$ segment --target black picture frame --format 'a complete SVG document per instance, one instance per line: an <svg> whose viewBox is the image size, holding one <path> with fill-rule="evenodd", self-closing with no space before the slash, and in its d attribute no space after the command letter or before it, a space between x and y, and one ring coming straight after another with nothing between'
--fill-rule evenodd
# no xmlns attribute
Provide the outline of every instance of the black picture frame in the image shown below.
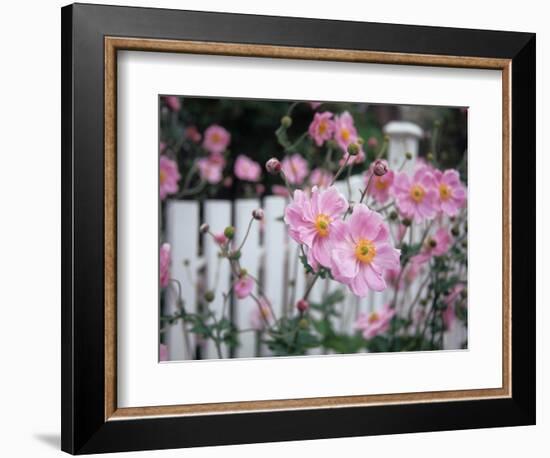
<svg viewBox="0 0 550 458"><path fill-rule="evenodd" d="M535 302L535 34L525 33L277 17L79 4L62 7L62 413L62 450L75 454L342 437L535 424L535 361L536 357ZM318 409L194 416L179 416L105 421L104 226L104 40L106 36L221 42L421 54L511 59L512 223L512 281L512 394L510 398Z"/></svg>

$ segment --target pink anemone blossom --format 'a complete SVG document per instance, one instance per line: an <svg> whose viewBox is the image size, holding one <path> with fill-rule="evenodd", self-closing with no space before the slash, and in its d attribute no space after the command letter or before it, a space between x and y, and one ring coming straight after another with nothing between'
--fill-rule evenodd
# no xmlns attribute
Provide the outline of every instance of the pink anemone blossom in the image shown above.
<svg viewBox="0 0 550 458"><path fill-rule="evenodd" d="M324 142L332 138L334 130L334 125L332 119L333 113L327 111L320 113L315 113L313 120L310 125L308 130L309 136L313 139L317 146L322 146Z"/></svg>
<svg viewBox="0 0 550 458"><path fill-rule="evenodd" d="M160 248L160 287L164 288L169 285L170 275L171 251L171 246L167 243L163 243Z"/></svg>
<svg viewBox="0 0 550 458"><path fill-rule="evenodd" d="M343 225L341 218L347 210L348 204L345 197L333 186L325 190L321 190L317 187L313 187L310 198L301 190L295 190L292 203L287 206L285 210L284 220L288 227L289 234L295 241L308 247L308 254L312 260L326 267L331 265L331 248L334 238L338 231L338 226Z"/></svg>
<svg viewBox="0 0 550 458"><path fill-rule="evenodd" d="M334 118L334 130L335 128L334 138L337 143L342 150L346 153L348 146L352 143L356 143L358 138L357 131L355 127L353 118L349 112L346 111Z"/></svg>
<svg viewBox="0 0 550 458"><path fill-rule="evenodd" d="M456 320L456 315L455 308L461 305L458 300L462 292L465 288L465 285L461 283L457 283L451 290L448 295L444 299L444 303L448 306L443 313L443 320L446 330L452 329L453 325Z"/></svg>
<svg viewBox="0 0 550 458"><path fill-rule="evenodd" d="M211 184L217 184L222 180L223 176L223 169L225 165L225 159L220 155L216 154L212 154L206 158L202 158L197 161L197 165L202 180L206 181Z"/></svg>
<svg viewBox="0 0 550 458"><path fill-rule="evenodd" d="M253 289L254 285L254 280L248 275L243 275L235 282L234 287L235 294L239 299L243 299L250 295Z"/></svg>
<svg viewBox="0 0 550 458"><path fill-rule="evenodd" d="M160 155L160 176L159 180L160 184L160 199L163 200L170 194L176 193L179 189L178 182L181 177L179 172L177 163L173 160L164 155Z"/></svg>
<svg viewBox="0 0 550 458"><path fill-rule="evenodd" d="M384 222L381 215L372 211L365 204L356 204L351 217L338 229L333 246L331 259L332 261L331 270L335 279L348 286L354 294L360 297L365 297L370 290L377 291L383 291L387 287L384 277L386 269L398 269L400 265L400 251L391 246L389 240L389 228Z"/></svg>
<svg viewBox="0 0 550 458"><path fill-rule="evenodd" d="M167 96L163 98L166 104L170 110L176 112L180 110L181 108L181 102L179 97L177 96Z"/></svg>
<svg viewBox="0 0 550 458"><path fill-rule="evenodd" d="M252 182L257 182L261 178L262 170L260 165L256 162L246 156L241 154L237 158L234 165L234 173L240 180Z"/></svg>
<svg viewBox="0 0 550 458"><path fill-rule="evenodd" d="M159 359L161 362L169 360L168 349L167 345L163 344L160 344L159 349Z"/></svg>
<svg viewBox="0 0 550 458"><path fill-rule="evenodd" d="M320 105L321 107L322 102L309 102L309 104L312 110L316 110Z"/></svg>
<svg viewBox="0 0 550 458"><path fill-rule="evenodd" d="M192 126L187 127L184 134L186 138L195 143L199 143L201 141L202 137L196 126L192 125Z"/></svg>
<svg viewBox="0 0 550 458"><path fill-rule="evenodd" d="M373 165L371 165L368 172L365 176L365 186L371 181L368 192L369 195L373 196L374 200L380 204L384 204L390 199L394 178L394 174L393 170L388 170L384 175L380 176L374 175L373 170ZM387 162L383 160L383 161L387 167Z"/></svg>
<svg viewBox="0 0 550 458"><path fill-rule="evenodd" d="M294 154L284 158L281 164L281 169L289 183L296 185L302 184L304 180L307 176L309 172L309 168L308 163L300 154Z"/></svg>
<svg viewBox="0 0 550 458"><path fill-rule="evenodd" d="M273 194L274 195L282 197L286 197L285 198L290 196L288 189L284 186L280 185L272 185L271 190Z"/></svg>
<svg viewBox="0 0 550 458"><path fill-rule="evenodd" d="M457 215L459 210L464 206L466 199L466 191L460 180L459 174L455 169L450 169L443 172L437 170L433 173L436 180L439 194L439 203L441 211L452 218Z"/></svg>
<svg viewBox="0 0 550 458"><path fill-rule="evenodd" d="M213 237L216 243L221 246L225 245L228 241L228 239L223 232L217 234L216 235L215 233Z"/></svg>
<svg viewBox="0 0 550 458"><path fill-rule="evenodd" d="M394 177L393 186L394 193L397 201L397 207L401 214L408 218L412 219L415 223L419 223L426 219L433 219L436 215L438 208L438 195L435 178L431 172L425 168L420 168L414 174L412 178L405 173L399 173Z"/></svg>
<svg viewBox="0 0 550 458"><path fill-rule="evenodd" d="M333 180L333 176L328 170L317 168L312 171L310 176L309 181L312 186L317 186L320 188L328 188Z"/></svg>
<svg viewBox="0 0 550 458"><path fill-rule="evenodd" d="M271 308L265 298L261 297L259 300L260 304L255 304L251 310L250 317L250 324L251 328L257 331L261 331L265 328L266 324L268 325L272 323L273 319Z"/></svg>
<svg viewBox="0 0 550 458"><path fill-rule="evenodd" d="M428 236L425 241L420 253L412 258L412 261L419 264L423 264L429 261L432 257L444 255L450 248L453 238L446 228L440 227L433 236Z"/></svg>
<svg viewBox="0 0 550 458"><path fill-rule="evenodd" d="M391 308L389 304L386 304L381 310L372 312L368 314L362 313L358 316L355 325L355 329L362 331L362 334L365 339L371 339L376 336L384 333L388 331L390 326L391 321L396 312L395 309Z"/></svg>
<svg viewBox="0 0 550 458"><path fill-rule="evenodd" d="M215 124L210 126L205 130L204 135L203 147L208 151L213 154L220 154L224 152L229 145L231 140L231 136L227 130L220 126Z"/></svg>

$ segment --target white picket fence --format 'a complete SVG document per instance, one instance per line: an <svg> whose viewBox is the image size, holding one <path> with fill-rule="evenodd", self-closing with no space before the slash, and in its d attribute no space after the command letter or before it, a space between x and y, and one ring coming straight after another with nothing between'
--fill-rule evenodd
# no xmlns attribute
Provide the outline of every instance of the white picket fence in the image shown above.
<svg viewBox="0 0 550 458"><path fill-rule="evenodd" d="M277 317L287 314L302 295L308 281L299 257L299 246L288 236L285 224L281 221L287 201L284 197L268 196L262 199L208 200L202 204L194 201L169 201L166 208L166 237L172 248L171 276L182 284L182 295L188 312L196 312L197 294L197 282L204 281L200 289L216 291L215 298L210 307L217 317L221 317L223 305L222 293L230 290L231 278L228 260L218 258L219 248L211 236L199 234L199 227L203 222L209 225L212 232L221 234L226 226L233 225L236 229L235 240L239 243L244 237L253 209L264 208L265 216L263 223L254 222L241 256L241 264L250 274L259 279L264 293L269 299ZM406 152L412 153L414 159L407 162L406 168L411 168L418 153L418 141L423 131L414 124L400 122L387 124L385 132L390 136L388 155L389 163L393 168L401 165ZM198 342L195 335L184 335L181 323L167 326L167 342L170 360L193 359L196 347L200 346L202 359L218 358L212 341ZM360 311L376 310L389 301L391 292L388 290L382 293L372 293L366 298L360 299L349 293L339 307L342 314L336 326L341 332L351 332L355 319ZM232 319L239 329L250 329L251 312L257 305L251 297L241 300L233 297ZM236 349L235 357L251 357L255 355L255 332L244 332L239 335L240 346ZM324 295L344 286L328 279L317 281L309 297L312 302L320 301ZM351 176L351 194L355 200L365 185L362 176ZM455 336L446 336L447 344L463 340L463 330ZM167 301L169 314L177 312L175 302L170 296ZM337 186L344 195L348 196L349 190L345 182L338 182ZM413 296L419 285L413 285L409 294ZM262 347L262 355L269 355L268 348ZM223 356L228 357L227 349L223 348Z"/></svg>

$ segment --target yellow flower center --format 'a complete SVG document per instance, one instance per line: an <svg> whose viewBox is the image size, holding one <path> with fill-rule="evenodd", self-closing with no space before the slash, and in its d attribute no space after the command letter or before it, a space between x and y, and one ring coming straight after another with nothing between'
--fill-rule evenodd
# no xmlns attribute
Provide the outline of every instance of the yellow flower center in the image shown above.
<svg viewBox="0 0 550 458"><path fill-rule="evenodd" d="M214 143L219 143L221 140L221 136L216 132L215 132L211 134L211 141Z"/></svg>
<svg viewBox="0 0 550 458"><path fill-rule="evenodd" d="M368 323L371 324L377 322L380 318L379 314L375 312L373 312L369 315L368 319Z"/></svg>
<svg viewBox="0 0 550 458"><path fill-rule="evenodd" d="M328 127L326 121L321 121L323 122L320 122L318 129L319 134L322 135L326 133Z"/></svg>
<svg viewBox="0 0 550 458"><path fill-rule="evenodd" d="M422 202L426 193L423 187L417 184L416 184L412 186L410 191L410 195L413 200L418 203Z"/></svg>
<svg viewBox="0 0 550 458"><path fill-rule="evenodd" d="M451 196L451 190L449 186L444 183L441 183L439 186L440 199L443 201L444 201L448 200Z"/></svg>
<svg viewBox="0 0 550 458"><path fill-rule="evenodd" d="M164 184L164 182L166 181L167 175L166 177L166 172L164 170L160 170L160 184Z"/></svg>
<svg viewBox="0 0 550 458"><path fill-rule="evenodd" d="M341 131L341 137L346 143L350 138L350 133L348 129L344 128Z"/></svg>
<svg viewBox="0 0 550 458"><path fill-rule="evenodd" d="M389 184L389 182L383 177L375 177L374 184L375 188L379 190L384 190L388 188Z"/></svg>
<svg viewBox="0 0 550 458"><path fill-rule="evenodd" d="M315 227L319 236L324 237L328 235L329 234L329 230L331 219L328 215L324 214L319 214L316 218L315 223Z"/></svg>
<svg viewBox="0 0 550 458"><path fill-rule="evenodd" d="M363 263L370 263L374 258L376 254L376 248L374 244L371 240L365 239L361 239L356 245L355 249L355 253L356 259Z"/></svg>

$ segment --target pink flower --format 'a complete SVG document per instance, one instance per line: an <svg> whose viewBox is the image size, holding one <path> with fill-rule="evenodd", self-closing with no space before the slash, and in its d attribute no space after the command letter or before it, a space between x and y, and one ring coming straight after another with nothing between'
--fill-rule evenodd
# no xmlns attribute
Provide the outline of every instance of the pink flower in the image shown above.
<svg viewBox="0 0 550 458"><path fill-rule="evenodd" d="M378 145L378 140L376 137L372 136L368 139L367 144L370 148L376 148Z"/></svg>
<svg viewBox="0 0 550 458"><path fill-rule="evenodd" d="M369 314L361 313L358 317L355 324L355 329L362 331L362 334L365 339L370 339L376 336L384 333L388 331L390 326L391 321L396 312L388 303L379 311L374 311Z"/></svg>
<svg viewBox="0 0 550 458"><path fill-rule="evenodd" d="M178 170L178 166L176 162L168 158L167 156L161 155L160 158L160 199L163 200L170 194L176 193L179 189L178 182L181 177Z"/></svg>
<svg viewBox="0 0 550 458"><path fill-rule="evenodd" d="M223 169L225 165L225 159L220 155L215 154L211 154L208 158L202 158L197 160L197 164L201 178L202 180L206 181L211 184L217 184L222 180L223 176Z"/></svg>
<svg viewBox="0 0 550 458"><path fill-rule="evenodd" d="M464 206L466 199L466 191L460 180L459 174L455 169L450 169L443 172L436 170L434 174L436 180L439 193L439 202L441 211L452 218L457 215L459 210Z"/></svg>
<svg viewBox="0 0 550 458"><path fill-rule="evenodd" d="M318 108L322 103L323 102L309 102L309 104L312 110L314 110Z"/></svg>
<svg viewBox="0 0 550 458"><path fill-rule="evenodd" d="M286 178L289 183L298 185L302 184L309 172L308 162L299 154L294 154L291 156L286 156L282 162L282 171Z"/></svg>
<svg viewBox="0 0 550 458"><path fill-rule="evenodd" d="M322 191L313 186L310 199L302 190L295 190L293 201L285 209L284 221L289 227L289 235L297 242L305 245L309 248L308 253L311 259L327 267L331 264L330 254L333 240L338 231L337 227L343 225L341 218L348 208L348 204L344 196L333 186L326 190Z"/></svg>
<svg viewBox="0 0 550 458"><path fill-rule="evenodd" d="M166 243L163 243L160 248L160 258L159 256L160 264L160 286L163 288L168 286L170 278L171 249L170 244Z"/></svg>
<svg viewBox="0 0 550 458"><path fill-rule="evenodd" d="M216 234L214 236L214 240L215 240L217 244L221 246L226 244L229 241L223 232L222 233Z"/></svg>
<svg viewBox="0 0 550 458"><path fill-rule="evenodd" d="M168 96L164 97L164 100L169 109L175 112L179 111L181 108L181 102L179 97L177 96Z"/></svg>
<svg viewBox="0 0 550 458"><path fill-rule="evenodd" d="M461 293L465 288L465 285L461 283L457 283L453 288L445 299L444 302L448 305L454 305Z"/></svg>
<svg viewBox="0 0 550 458"><path fill-rule="evenodd" d="M391 194L394 178L394 174L393 170L388 170L383 176L378 176L373 174L373 166L371 165L368 172L365 176L365 185L367 185L370 178L371 182L369 186L368 194L372 196L378 203L382 204L386 203L389 199ZM384 161L387 165L388 162Z"/></svg>
<svg viewBox="0 0 550 458"><path fill-rule="evenodd" d="M310 184L316 186L320 188L328 188L332 181L333 175L329 171L319 168L315 168L311 173L309 180Z"/></svg>
<svg viewBox="0 0 550 458"><path fill-rule="evenodd" d="M235 294L239 299L243 299L247 297L252 291L254 286L254 281L251 277L247 275L242 275L237 281L234 285Z"/></svg>
<svg viewBox="0 0 550 458"><path fill-rule="evenodd" d="M450 330L456 320L456 315L455 308L457 305L457 301L461 293L465 288L465 284L459 283L454 286L448 295L444 298L444 302L447 306L442 316L445 327L446 330Z"/></svg>
<svg viewBox="0 0 550 458"><path fill-rule="evenodd" d="M384 278L385 270L390 269L398 269L400 265L400 251L392 247L389 242L389 228L384 222L381 215L368 209L365 204L356 204L354 208L352 215L337 231L336 240L333 244L331 272L335 279L348 286L355 295L365 297L370 290L377 291L383 291L387 287Z"/></svg>
<svg viewBox="0 0 550 458"><path fill-rule="evenodd" d="M448 251L452 242L452 236L446 228L440 227L433 236L428 236L424 244L420 253L412 258L412 261L419 264L422 264L428 261L434 256L442 256Z"/></svg>
<svg viewBox="0 0 550 458"><path fill-rule="evenodd" d="M332 138L334 130L334 125L332 119L333 113L327 111L322 113L315 113L313 120L310 125L308 131L310 136L315 142L318 147L322 146L324 142Z"/></svg>
<svg viewBox="0 0 550 458"><path fill-rule="evenodd" d="M427 168L420 168L414 174L411 179L406 173L399 173L394 177L393 188L395 196L397 200L397 206L400 212L406 217L414 220L415 223L419 223L426 219L431 219L435 217L439 206L436 181L432 173Z"/></svg>
<svg viewBox="0 0 550 458"><path fill-rule="evenodd" d="M262 297L259 299L260 305L257 304L252 308L250 316L250 322L251 328L257 331L260 331L264 329L267 323L269 325L273 318L271 308L265 299Z"/></svg>
<svg viewBox="0 0 550 458"><path fill-rule="evenodd" d="M168 349L167 345L163 344L160 344L159 349L159 359L162 363L162 361L167 361L169 360Z"/></svg>
<svg viewBox="0 0 550 458"><path fill-rule="evenodd" d="M234 166L234 172L235 176L241 180L245 181L256 182L261 178L262 170L260 165L256 162L244 155L239 155L236 160Z"/></svg>
<svg viewBox="0 0 550 458"><path fill-rule="evenodd" d="M230 143L231 137L228 131L222 127L214 124L210 126L205 130L204 135L203 147L208 151L213 154L220 154L224 152Z"/></svg>
<svg viewBox="0 0 550 458"><path fill-rule="evenodd" d="M195 143L199 143L201 141L202 137L202 136L196 127L197 126L190 126L185 129L185 137Z"/></svg>
<svg viewBox="0 0 550 458"><path fill-rule="evenodd" d="M414 262L414 258L405 268L405 269L401 275L401 266L396 269L390 269L386 270L385 275L385 279L388 284L395 289L402 289L406 287L412 283L423 270L423 269L420 263ZM399 278L399 284L397 283Z"/></svg>
<svg viewBox="0 0 550 458"><path fill-rule="evenodd" d="M285 186L279 185L272 185L271 190L273 194L274 195L282 197L289 197L290 195L288 190Z"/></svg>
<svg viewBox="0 0 550 458"><path fill-rule="evenodd" d="M334 125L335 131L334 138L337 143L344 152L347 153L347 149L350 143L355 143L358 137L357 133L352 116L349 112L345 111L340 115L335 117L334 121Z"/></svg>

